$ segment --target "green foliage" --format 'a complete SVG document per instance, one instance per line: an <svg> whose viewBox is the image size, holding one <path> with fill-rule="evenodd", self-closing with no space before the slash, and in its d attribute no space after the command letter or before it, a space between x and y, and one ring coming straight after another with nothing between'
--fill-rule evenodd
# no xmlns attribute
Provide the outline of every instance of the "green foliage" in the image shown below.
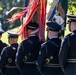
<svg viewBox="0 0 76 75"><path fill-rule="evenodd" d="M22 10L20 10L18 9L13 11L12 13L11 11L9 15L5 15L5 13L11 9L13 7L23 7L25 2L24 1L26 0L0 0L0 7L2 7L4 9L0 11L0 17L1 15L0 20L2 24L2 29L6 31L6 30L17 27L21 25L20 22L20 20L19 19L12 23L8 23L6 19L7 18L11 18L13 14L18 12Z"/></svg>
<svg viewBox="0 0 76 75"><path fill-rule="evenodd" d="M51 6L52 4L52 2L48 2L48 6Z"/></svg>
<svg viewBox="0 0 76 75"><path fill-rule="evenodd" d="M75 16L76 12L76 0L75 2L71 1L73 2L68 2L68 13L70 14L74 14Z"/></svg>

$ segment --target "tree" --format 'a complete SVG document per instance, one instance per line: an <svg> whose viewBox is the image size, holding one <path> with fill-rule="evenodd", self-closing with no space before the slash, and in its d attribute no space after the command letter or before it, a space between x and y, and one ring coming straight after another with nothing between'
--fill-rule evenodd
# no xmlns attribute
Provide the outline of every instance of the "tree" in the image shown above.
<svg viewBox="0 0 76 75"><path fill-rule="evenodd" d="M76 14L76 0L69 0L68 3L68 13L71 14Z"/></svg>
<svg viewBox="0 0 76 75"><path fill-rule="evenodd" d="M24 5L24 1L26 0L2 0L0 1L0 5L3 9L4 10L0 11L0 14L2 17L0 20L2 23L2 27L5 31L11 28L12 28L16 27L20 25L20 23L19 19L16 21L12 23L8 23L6 20L6 18L12 17L11 16L15 13L20 11L21 10L16 10L10 13L8 16L4 15L4 13L8 11L13 7L23 7Z"/></svg>

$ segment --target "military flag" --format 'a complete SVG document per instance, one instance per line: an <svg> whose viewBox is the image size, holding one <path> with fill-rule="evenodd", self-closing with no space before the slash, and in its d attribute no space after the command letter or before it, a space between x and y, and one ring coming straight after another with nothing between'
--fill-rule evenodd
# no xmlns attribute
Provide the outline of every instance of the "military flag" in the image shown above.
<svg viewBox="0 0 76 75"><path fill-rule="evenodd" d="M13 18L8 19L7 18L8 22L12 22L18 19L18 18L22 18L20 17L24 16L25 13L27 13L23 20L24 20L18 32L18 33L23 35L23 37L27 38L27 35L26 26L32 19L35 13L35 12L39 12L37 13L39 28L40 26L39 31L39 35L40 39L44 40L44 33L45 27L46 13L46 4L47 0L32 0L27 7L24 7L26 8L22 11L17 13L13 16L11 17Z"/></svg>
<svg viewBox="0 0 76 75"><path fill-rule="evenodd" d="M56 13L56 7L55 7L52 13L49 18L50 21L54 16Z"/></svg>
<svg viewBox="0 0 76 75"><path fill-rule="evenodd" d="M67 8L67 4L68 0L53 0L53 3L47 15L47 19L50 20L55 18L55 20L56 20L58 24L62 25L62 29L59 36L62 38L64 35L64 30L66 26L66 18ZM54 2L55 2L55 3L54 4ZM55 10L55 8L56 8L56 9Z"/></svg>
<svg viewBox="0 0 76 75"><path fill-rule="evenodd" d="M63 32L65 32L66 22L66 17L67 11L67 7L68 3L67 5L68 1L69 0L59 0L58 11L60 14L60 15L64 20L64 24L62 25L62 29L59 36L60 36L62 39L65 33Z"/></svg>
<svg viewBox="0 0 76 75"><path fill-rule="evenodd" d="M47 20L48 20L52 19L55 14L56 10L56 7L59 1L60 0L53 0L53 4L52 4L48 13L47 14ZM51 18L50 19L50 17L51 17Z"/></svg>
<svg viewBox="0 0 76 75"><path fill-rule="evenodd" d="M44 40L45 34L44 36L45 32L45 28L46 16L46 12L47 0L40 0L40 2L38 10L38 22L40 26L40 30L39 34L41 39Z"/></svg>

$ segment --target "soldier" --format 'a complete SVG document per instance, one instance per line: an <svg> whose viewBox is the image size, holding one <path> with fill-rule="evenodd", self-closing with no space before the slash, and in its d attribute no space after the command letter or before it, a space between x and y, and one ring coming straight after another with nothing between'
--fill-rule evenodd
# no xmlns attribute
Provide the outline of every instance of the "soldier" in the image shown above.
<svg viewBox="0 0 76 75"><path fill-rule="evenodd" d="M48 33L47 32L49 40L42 44L41 47L38 58L37 63L36 61L37 68L40 73L40 75L63 75L63 73L60 66L58 59L58 54L60 47L61 41L58 37L58 33L61 28L61 26L55 22L47 22L47 27L48 25L47 29Z"/></svg>
<svg viewBox="0 0 76 75"><path fill-rule="evenodd" d="M1 41L2 35L4 32L4 30L0 29L0 58L1 56L1 52L3 48L7 46L7 44ZM0 74L1 75L1 71Z"/></svg>
<svg viewBox="0 0 76 75"><path fill-rule="evenodd" d="M18 69L17 68L15 64L15 57L17 50L18 45L17 41L18 39L18 35L15 31L11 30L7 31L8 33L8 41L10 45L11 46L8 46L4 48L3 49L1 53L0 67L2 74L3 75L19 75L20 74Z"/></svg>
<svg viewBox="0 0 76 75"><path fill-rule="evenodd" d="M1 28L0 30L0 55L2 50L2 49L7 46L7 44L2 42L1 40L2 36L2 35L4 32Z"/></svg>
<svg viewBox="0 0 76 75"><path fill-rule="evenodd" d="M39 25L37 23L29 22L26 27L28 36L28 38L21 42L19 46L18 45L18 50L16 56L16 62L17 66L19 69L21 73L21 75L36 75L36 60L38 56L41 44L41 42L38 36L39 29Z"/></svg>
<svg viewBox="0 0 76 75"><path fill-rule="evenodd" d="M71 33L65 36L62 41L60 50L59 55L59 61L63 71L64 71L65 75L76 75L76 16L72 15L68 15L70 14L67 15L69 19L68 21L69 27L69 31L70 29Z"/></svg>

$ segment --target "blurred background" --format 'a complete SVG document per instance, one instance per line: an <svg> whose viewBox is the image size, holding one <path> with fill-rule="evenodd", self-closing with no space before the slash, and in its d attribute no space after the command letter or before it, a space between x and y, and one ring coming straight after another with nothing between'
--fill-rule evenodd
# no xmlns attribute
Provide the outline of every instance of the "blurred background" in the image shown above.
<svg viewBox="0 0 76 75"><path fill-rule="evenodd" d="M12 23L7 22L6 18L11 18L13 16L11 15L20 11L20 9L15 10L12 12L8 14L10 15L5 15L5 13L9 11L12 7L23 7L25 4L25 0L0 0L0 28L2 28L5 32L2 36L2 41L7 43L8 45L8 35L6 31L10 29L12 29L16 31L17 31L18 27L22 24L20 24L20 20L19 19ZM21 42L21 38L19 37L18 43L20 43Z"/></svg>
<svg viewBox="0 0 76 75"><path fill-rule="evenodd" d="M15 10L8 15L6 17L5 13L9 11L12 7L23 7L24 5L24 1L26 0L0 0L0 27L2 27L2 29L6 31L7 30L12 28L17 27L20 25L20 21L18 20L12 23L8 23L6 20L6 18L10 18L12 15L13 14L20 11L19 9L17 10Z"/></svg>
<svg viewBox="0 0 76 75"><path fill-rule="evenodd" d="M9 11L12 7L24 7L25 5L25 0L0 0L0 28L1 28L6 32L1 36L3 36L2 39L4 42L8 43L8 42L7 38L8 40L7 36L8 38L7 34L8 35L6 31L10 29L13 29L17 31L19 26L21 25L20 22L20 20L19 19L11 23L7 22L6 19L7 18L11 18L13 14L18 12L22 10L19 9L15 10L10 13L8 14L10 15L5 15L5 13ZM67 9L68 7L67 13L76 15L76 0L68 0L68 2ZM54 0L48 0L47 5L48 9L47 10L48 12L49 8L50 6L51 8L51 5L53 1ZM67 24L66 27L65 34L66 36L69 32L67 27L69 26ZM18 43L22 42L21 41L21 39L19 36L19 40ZM63 2L63 4L64 4L64 3Z"/></svg>

